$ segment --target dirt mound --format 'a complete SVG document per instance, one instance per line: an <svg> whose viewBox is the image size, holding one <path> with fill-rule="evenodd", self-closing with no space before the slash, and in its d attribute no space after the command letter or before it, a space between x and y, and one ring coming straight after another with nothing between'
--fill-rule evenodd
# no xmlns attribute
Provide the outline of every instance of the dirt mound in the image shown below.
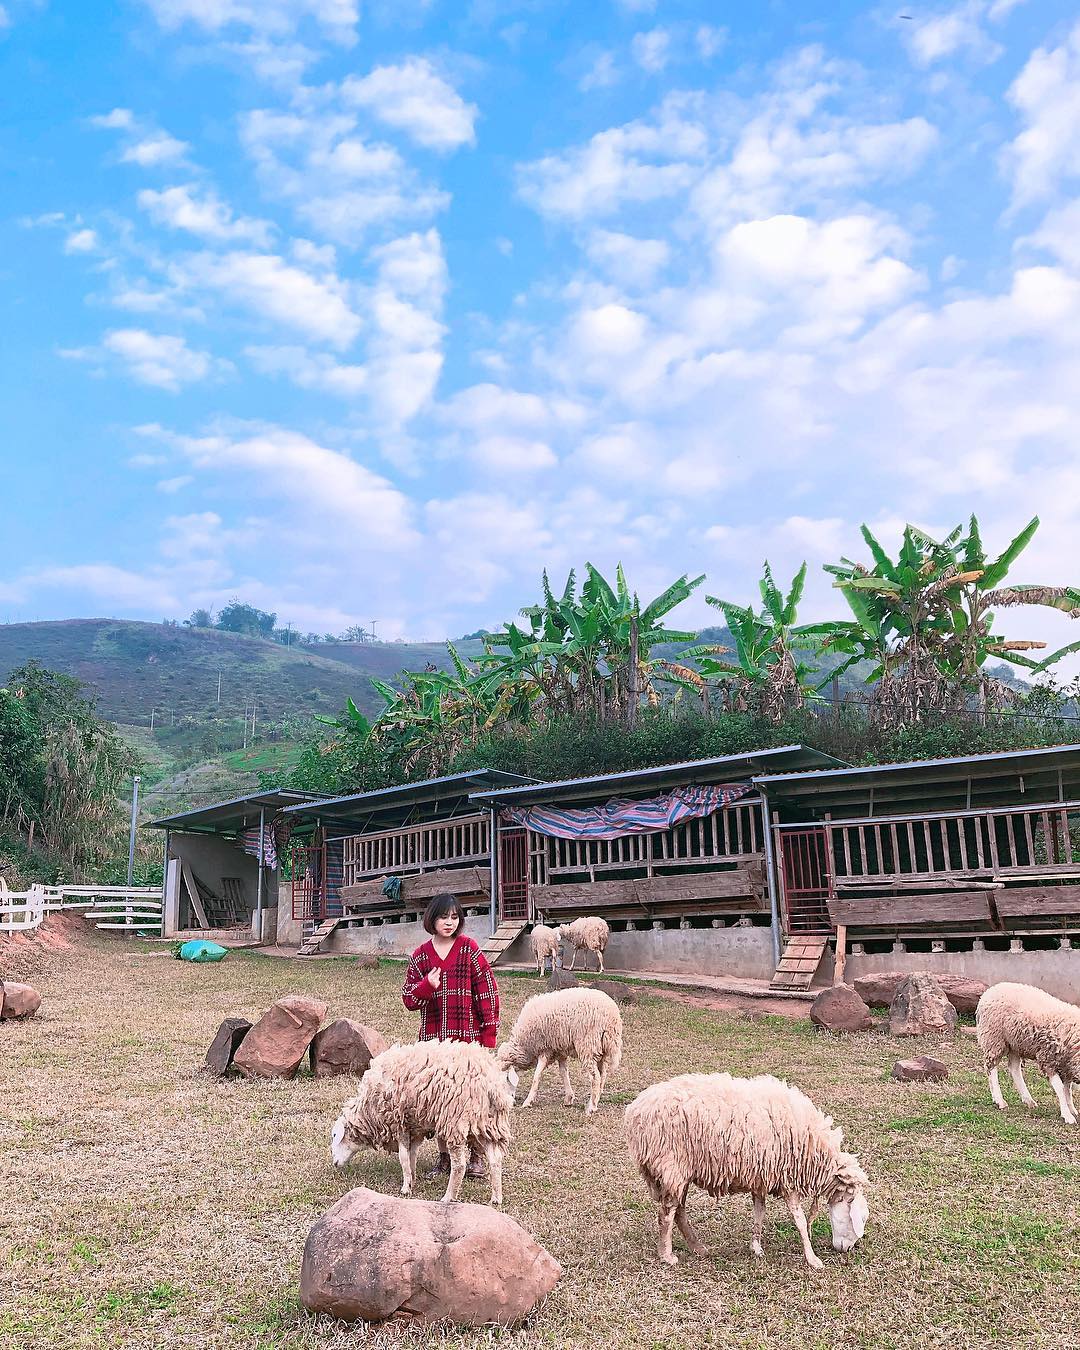
<svg viewBox="0 0 1080 1350"><path fill-rule="evenodd" d="M60 913L48 916L39 927L26 934L0 934L0 974L9 979L30 975L47 963L50 958L67 951L85 939L93 930L83 915L74 913Z"/></svg>

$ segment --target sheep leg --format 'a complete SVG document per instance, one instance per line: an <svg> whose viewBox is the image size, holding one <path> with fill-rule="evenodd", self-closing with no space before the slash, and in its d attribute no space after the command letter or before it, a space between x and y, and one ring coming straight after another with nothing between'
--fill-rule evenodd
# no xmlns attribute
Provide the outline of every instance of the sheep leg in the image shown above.
<svg viewBox="0 0 1080 1350"><path fill-rule="evenodd" d="M997 1064L988 1067L988 1080L991 1096L996 1107L1001 1110L1006 1110L1006 1104L1002 1094L999 1078L999 1073Z"/></svg>
<svg viewBox="0 0 1080 1350"><path fill-rule="evenodd" d="M539 1055L533 1080L530 1090L520 1109L525 1109L532 1105L536 1097L543 1072L551 1062L552 1057L546 1050Z"/></svg>
<svg viewBox="0 0 1080 1350"><path fill-rule="evenodd" d="M414 1174L413 1169L414 1153L408 1136L399 1136L398 1145L398 1155L402 1173L402 1181L401 1192L402 1196L411 1196Z"/></svg>
<svg viewBox="0 0 1080 1350"><path fill-rule="evenodd" d="M589 1093L585 1111L586 1116L597 1111L602 1085L602 1079L600 1071L595 1060L587 1060L584 1065L585 1071L589 1080Z"/></svg>
<svg viewBox="0 0 1080 1350"><path fill-rule="evenodd" d="M802 1242L803 1252L808 1265L813 1269L818 1270L822 1269L824 1264L816 1255L813 1250L806 1218L801 1202L801 1197L793 1192L787 1192L784 1197Z"/></svg>
<svg viewBox="0 0 1080 1350"><path fill-rule="evenodd" d="M1024 1105L1030 1107L1035 1107L1036 1103L1029 1091L1024 1078L1021 1056L1014 1050L1009 1051L1009 1069L1013 1084Z"/></svg>
<svg viewBox="0 0 1080 1350"><path fill-rule="evenodd" d="M1049 1076L1049 1082L1054 1091L1058 1101L1063 1121L1068 1124L1077 1124L1077 1117L1072 1109L1069 1096L1059 1074L1055 1073Z"/></svg>
<svg viewBox="0 0 1080 1350"><path fill-rule="evenodd" d="M450 1157L451 1164L449 1181L446 1192L442 1198L443 1203L453 1202L457 1200L470 1156L468 1140L457 1144L451 1150L447 1140L447 1147Z"/></svg>
<svg viewBox="0 0 1080 1350"><path fill-rule="evenodd" d="M574 1092L571 1081L567 1061L563 1058L559 1063L564 1095L564 1105L569 1106L573 1104L574 1096Z"/></svg>
<svg viewBox="0 0 1080 1350"><path fill-rule="evenodd" d="M484 1150L491 1187L490 1203L494 1206L502 1206L502 1170L504 1151L495 1144L484 1144Z"/></svg>
<svg viewBox="0 0 1080 1350"><path fill-rule="evenodd" d="M668 1203L661 1200L658 1212L658 1235L657 1254L660 1260L666 1264L673 1266L677 1265L677 1259L672 1250L672 1233L676 1207L674 1202Z"/></svg>
<svg viewBox="0 0 1080 1350"><path fill-rule="evenodd" d="M689 1250L696 1256L702 1256L706 1254L707 1248L703 1241L699 1238L686 1216L685 1209L685 1196L683 1201L677 1206L674 1218L680 1232Z"/></svg>
<svg viewBox="0 0 1080 1350"><path fill-rule="evenodd" d="M754 1194L752 1198L753 1202L753 1237L751 1247L752 1254L756 1257L764 1257L763 1238L766 1210L765 1195Z"/></svg>
<svg viewBox="0 0 1080 1350"><path fill-rule="evenodd" d="M573 949L572 963L570 969L573 970L576 968L576 959L578 952L578 948L575 946Z"/></svg>

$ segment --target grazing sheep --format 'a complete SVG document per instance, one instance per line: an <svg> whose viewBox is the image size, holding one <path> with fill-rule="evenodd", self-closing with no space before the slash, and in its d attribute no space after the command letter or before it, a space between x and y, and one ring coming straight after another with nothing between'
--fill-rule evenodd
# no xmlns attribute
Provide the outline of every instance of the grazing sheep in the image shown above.
<svg viewBox="0 0 1080 1350"><path fill-rule="evenodd" d="M685 1075L646 1088L626 1109L627 1146L659 1207L658 1256L667 1265L678 1264L672 1250L673 1221L694 1255L703 1255L706 1249L686 1219L685 1204L689 1186L696 1185L714 1197L744 1192L753 1196L753 1255L761 1257L766 1195L783 1195L799 1233L806 1261L815 1270L824 1265L812 1250L809 1231L823 1203L830 1207L834 1249L847 1252L862 1238L869 1209L863 1192L868 1180L853 1155L841 1151L842 1133L801 1091L767 1074L746 1080L723 1073ZM808 1218L801 1207L807 1200L813 1205Z"/></svg>
<svg viewBox="0 0 1080 1350"><path fill-rule="evenodd" d="M560 925L556 930L559 939L570 941L574 951L570 970L575 969L578 951L590 951L596 954L600 972L604 971L603 955L610 933L609 925L601 917L587 916L575 920L568 925Z"/></svg>
<svg viewBox="0 0 1080 1350"><path fill-rule="evenodd" d="M1019 983L1000 983L991 987L980 997L976 1011L977 1040L983 1054L992 1099L998 1108L1004 1110L1006 1106L1001 1090L997 1065L1008 1054L1010 1075L1022 1102L1029 1107L1037 1106L1024 1081L1022 1060L1034 1060L1053 1088L1063 1121L1068 1124L1077 1124L1078 1107L1072 1090L1080 1081L1080 1008L1060 1000L1037 988Z"/></svg>
<svg viewBox="0 0 1080 1350"><path fill-rule="evenodd" d="M424 1138L433 1133L440 1149L451 1157L450 1179L442 1201L456 1200L469 1157L471 1140L485 1154L491 1183L491 1204L501 1205L502 1160L510 1139L516 1073L497 1066L490 1052L476 1044L430 1041L403 1046L395 1045L374 1058L361 1081L356 1096L345 1104L331 1134L331 1154L335 1166L343 1168L364 1145L398 1153L403 1175L402 1196L411 1194L418 1150Z"/></svg>
<svg viewBox="0 0 1080 1350"><path fill-rule="evenodd" d="M544 958L551 957L553 970L558 963L560 947L560 940L558 932L553 928L542 923L536 923L531 930L530 939L533 953L539 975L542 977L544 973Z"/></svg>
<svg viewBox="0 0 1080 1350"><path fill-rule="evenodd" d="M622 1019L616 1002L601 991L585 988L559 990L529 997L512 1028L509 1039L499 1047L496 1058L499 1066L522 1071L536 1064L536 1072L523 1108L531 1106L536 1097L543 1071L554 1061L560 1066L566 1106L574 1103L567 1062L570 1056L579 1058L591 1083L585 1114L595 1113L608 1074L618 1071L622 1052Z"/></svg>

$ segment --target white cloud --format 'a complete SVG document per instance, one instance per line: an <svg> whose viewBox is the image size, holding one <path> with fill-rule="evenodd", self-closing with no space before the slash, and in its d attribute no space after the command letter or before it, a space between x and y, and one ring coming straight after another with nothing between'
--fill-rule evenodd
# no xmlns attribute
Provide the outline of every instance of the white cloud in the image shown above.
<svg viewBox="0 0 1080 1350"><path fill-rule="evenodd" d="M474 124L477 113L475 105L465 103L453 87L436 71L431 62L423 58L411 57L398 66L379 66L364 78L349 76L340 87L344 105L363 108L388 125L403 131L420 145L446 152L475 142Z"/></svg>
<svg viewBox="0 0 1080 1350"><path fill-rule="evenodd" d="M193 482L194 478L190 475L179 475L171 478L159 480L156 485L158 491L170 495L175 494Z"/></svg>
<svg viewBox="0 0 1080 1350"><path fill-rule="evenodd" d="M368 387L369 373L365 366L339 363L325 353L311 353L300 347L290 346L252 346L245 350L255 369L269 376L284 376L301 388L319 390L350 400L362 395Z"/></svg>
<svg viewBox="0 0 1080 1350"><path fill-rule="evenodd" d="M544 441L502 435L481 438L472 445L471 452L474 461L483 468L500 473L531 473L555 467L559 461L552 450Z"/></svg>
<svg viewBox="0 0 1080 1350"><path fill-rule="evenodd" d="M203 238L216 241L244 241L267 248L274 228L265 221L234 215L233 210L210 189L200 190L196 185L190 184L161 190L145 189L138 192L137 203L155 223L191 233Z"/></svg>
<svg viewBox="0 0 1080 1350"><path fill-rule="evenodd" d="M668 63L671 53L671 32L663 28L657 28L647 32L636 33L631 42L631 53L635 62L648 73L660 73Z"/></svg>
<svg viewBox="0 0 1080 1350"><path fill-rule="evenodd" d="M1047 250L1076 272L1080 274L1080 198L1048 213L1035 232L1018 242L1018 246L1033 246Z"/></svg>
<svg viewBox="0 0 1080 1350"><path fill-rule="evenodd" d="M726 28L705 24L701 24L696 30L694 36L695 45L701 58L706 61L711 59L722 49L726 42L728 34Z"/></svg>
<svg viewBox="0 0 1080 1350"><path fill-rule="evenodd" d="M985 0L966 0L966 2L951 10L902 22L898 25L912 59L917 65L925 67L965 49L983 61L992 61L1002 54L1003 48L991 39L983 26L989 7Z"/></svg>
<svg viewBox="0 0 1080 1350"><path fill-rule="evenodd" d="M107 114L95 116L90 119L91 124L102 129L129 129L135 126L135 118L131 110L117 107Z"/></svg>
<svg viewBox="0 0 1080 1350"><path fill-rule="evenodd" d="M126 366L129 374L139 382L176 392L184 385L199 382L218 370L228 368L228 363L216 362L210 353L190 349L182 337L153 334L141 329L110 330L103 338L104 349L121 360Z"/></svg>
<svg viewBox="0 0 1080 1350"><path fill-rule="evenodd" d="M360 331L363 323L349 303L346 287L334 276L316 276L285 261L277 255L233 251L224 254L198 253L184 256L168 266L169 278L179 287L215 294L227 302L250 310L274 322L340 348L349 347Z"/></svg>
<svg viewBox="0 0 1080 1350"><path fill-rule="evenodd" d="M64 245L64 252L70 254L94 252L98 247L98 239L94 229L84 228L72 232L66 239Z"/></svg>
<svg viewBox="0 0 1080 1350"><path fill-rule="evenodd" d="M579 80L578 87L584 92L600 89L610 88L618 82L619 76L613 52L605 51L597 54L589 68Z"/></svg>
<svg viewBox="0 0 1080 1350"><path fill-rule="evenodd" d="M129 109L117 108L108 113L90 118L90 124L100 129L123 131L124 147L119 155L122 163L133 163L144 168L152 168L164 165L174 165L182 162L190 145L153 126L143 119L137 118Z"/></svg>
<svg viewBox="0 0 1080 1350"><path fill-rule="evenodd" d="M505 427L522 428L539 428L548 425L552 415L545 401L537 395L501 388L493 384L478 384L459 391L440 410L443 418L449 423L470 430L494 430Z"/></svg>
<svg viewBox="0 0 1080 1350"><path fill-rule="evenodd" d="M290 36L307 20L319 27L326 36L343 45L352 45L360 12L357 0L145 0L160 25L167 31L175 31L188 23L214 36L235 27L268 37L280 38Z"/></svg>
<svg viewBox="0 0 1080 1350"><path fill-rule="evenodd" d="M1008 91L1008 96L1026 127L1005 150L1002 157L1003 167L1013 183L1013 206L1018 207L1052 195L1066 179L1080 175L1080 22L1060 45L1054 49L1039 48L1032 55Z"/></svg>
<svg viewBox="0 0 1080 1350"><path fill-rule="evenodd" d="M640 238L614 231L593 230L586 241L586 252L593 263L625 285L647 287L653 285L658 275L669 263L671 251L669 245L663 240Z"/></svg>

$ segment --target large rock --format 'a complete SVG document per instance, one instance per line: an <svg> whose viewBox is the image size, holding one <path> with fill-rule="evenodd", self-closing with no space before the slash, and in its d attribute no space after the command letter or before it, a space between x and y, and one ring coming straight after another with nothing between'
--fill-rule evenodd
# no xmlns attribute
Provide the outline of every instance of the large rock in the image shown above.
<svg viewBox="0 0 1080 1350"><path fill-rule="evenodd" d="M377 1030L350 1019L339 1019L317 1033L309 1048L312 1074L317 1078L348 1074L359 1078L365 1073L372 1059L388 1047L387 1041Z"/></svg>
<svg viewBox="0 0 1080 1350"><path fill-rule="evenodd" d="M895 1036L945 1035L955 1032L958 1019L957 1010L950 1002L940 984L934 976L921 972L909 976L898 988L890 1008L889 1021L890 1033Z"/></svg>
<svg viewBox="0 0 1080 1350"><path fill-rule="evenodd" d="M855 1032L869 1030L873 1024L868 1006L850 985L840 984L824 990L815 998L810 1010L810 1019L817 1026L832 1032Z"/></svg>
<svg viewBox="0 0 1080 1350"><path fill-rule="evenodd" d="M392 1197L359 1187L345 1195L312 1227L305 1246L300 1281L300 1301L310 1311L349 1321L381 1321L400 1312L425 1323L445 1318L464 1325L513 1324L525 1317L562 1277L562 1268L517 1222L488 1206L469 1203L450 1204Z"/></svg>
<svg viewBox="0 0 1080 1350"><path fill-rule="evenodd" d="M949 1076L948 1066L942 1061L930 1056L920 1056L916 1058L896 1061L892 1069L891 1076L894 1080L917 1082L938 1082L946 1080Z"/></svg>
<svg viewBox="0 0 1080 1350"><path fill-rule="evenodd" d="M937 981L949 1000L959 1013L973 1015L979 999L989 986L980 981L957 975L926 972L876 972L869 975L856 978L853 983L855 989L870 1007L890 1008L899 986L913 973L926 974Z"/></svg>
<svg viewBox="0 0 1080 1350"><path fill-rule="evenodd" d="M39 1009L42 1001L39 993L29 985L13 982L3 982L0 986L0 1019L6 1020L33 1016Z"/></svg>
<svg viewBox="0 0 1080 1350"><path fill-rule="evenodd" d="M233 1066L247 1077L292 1077L299 1066L327 1011L327 1004L317 999L296 995L288 995L277 1000L246 1035L233 1060Z"/></svg>
<svg viewBox="0 0 1080 1350"><path fill-rule="evenodd" d="M560 967L555 967L551 973L547 982L548 991L554 991L562 989L582 987L582 982L572 973Z"/></svg>
<svg viewBox="0 0 1080 1350"><path fill-rule="evenodd" d="M252 1027L252 1023L244 1017L231 1017L225 1019L219 1027L205 1057L205 1067L217 1077L223 1076L231 1066L235 1055L242 1042Z"/></svg>
<svg viewBox="0 0 1080 1350"><path fill-rule="evenodd" d="M601 991L618 1003L628 1005L639 1003L642 997L641 991L636 987L617 980L602 980L585 981L587 986Z"/></svg>

